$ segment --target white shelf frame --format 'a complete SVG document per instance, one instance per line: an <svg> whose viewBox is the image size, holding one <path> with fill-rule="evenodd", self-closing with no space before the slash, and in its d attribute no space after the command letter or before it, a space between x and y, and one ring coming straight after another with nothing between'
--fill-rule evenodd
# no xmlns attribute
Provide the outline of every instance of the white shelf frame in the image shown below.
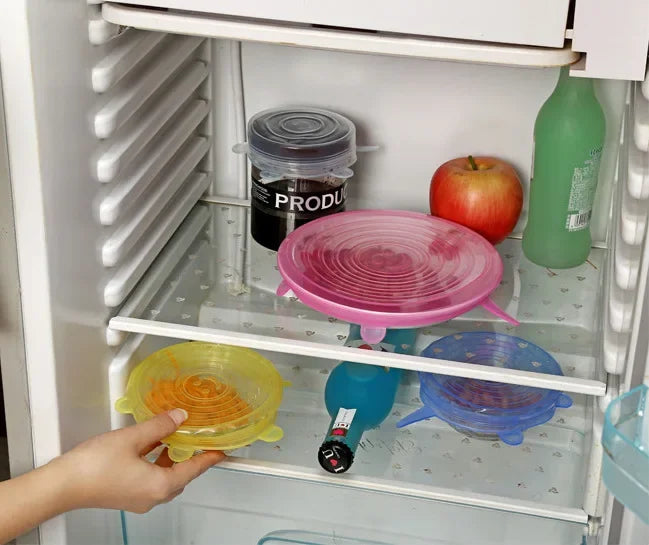
<svg viewBox="0 0 649 545"><path fill-rule="evenodd" d="M549 48L414 36L386 33L370 33L313 28L307 25L248 20L202 13L154 10L146 7L135 7L108 2L103 5L102 13L105 20L112 23L146 30L226 39L342 51L465 62L509 65L541 68L574 64L580 59L580 53L573 51L568 44L562 48Z"/></svg>
<svg viewBox="0 0 649 545"><path fill-rule="evenodd" d="M589 516L584 509L513 498L501 495L482 493L384 478L359 475L352 472L340 475L327 474L321 468L235 456L230 456L213 468L212 471L231 471L257 475L271 476L279 478L380 493L443 502L458 505L489 509L587 525ZM129 371L134 355L146 338L142 334L129 338L110 364L108 372L111 406L124 395ZM129 425L133 422L130 416L118 413L113 410L111 417L111 428L115 430Z"/></svg>
<svg viewBox="0 0 649 545"><path fill-rule="evenodd" d="M588 524L588 516L582 509L557 506L470 492L463 492L439 487L409 483L402 484L390 480L357 476L353 474L337 475L326 475L320 468L297 467L279 463L233 457L229 457L212 470L229 470L303 481L416 498L426 499L461 505L492 509L582 524Z"/></svg>
<svg viewBox="0 0 649 545"><path fill-rule="evenodd" d="M267 351L344 361L350 361L415 371L420 371L541 388L559 390L568 393L576 393L594 396L604 396L606 392L606 383L595 380L552 375L516 370L496 368L456 361L452 361L402 354L384 353L328 344L278 338L267 336L143 319L119 315L112 318L109 323L110 329L125 332L232 345Z"/></svg>

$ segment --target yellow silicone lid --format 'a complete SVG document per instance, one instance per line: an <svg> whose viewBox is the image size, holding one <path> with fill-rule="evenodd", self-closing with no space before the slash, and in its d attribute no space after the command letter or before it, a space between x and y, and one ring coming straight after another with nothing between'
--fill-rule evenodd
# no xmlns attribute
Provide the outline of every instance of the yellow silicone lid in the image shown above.
<svg viewBox="0 0 649 545"><path fill-rule="evenodd" d="M187 410L188 418L176 432L163 441L169 446L169 456L175 463L188 459L196 450L232 450L249 444L259 439L270 442L282 439L283 431L273 424L281 401L285 383L271 362L254 351L244 348L199 342L187 342L167 347L148 356L130 374L125 395L116 402L116 411L133 415L138 424L158 414L174 408Z"/></svg>

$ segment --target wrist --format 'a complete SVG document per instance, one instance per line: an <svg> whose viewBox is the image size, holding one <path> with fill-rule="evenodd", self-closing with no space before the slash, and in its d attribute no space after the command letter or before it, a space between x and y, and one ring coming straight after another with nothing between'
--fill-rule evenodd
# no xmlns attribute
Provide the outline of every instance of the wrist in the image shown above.
<svg viewBox="0 0 649 545"><path fill-rule="evenodd" d="M36 471L46 473L46 478L40 482L47 482L47 497L54 498L54 511L53 516L69 511L85 507L83 495L83 488L78 481L79 474L74 467L71 467L63 457L58 457Z"/></svg>

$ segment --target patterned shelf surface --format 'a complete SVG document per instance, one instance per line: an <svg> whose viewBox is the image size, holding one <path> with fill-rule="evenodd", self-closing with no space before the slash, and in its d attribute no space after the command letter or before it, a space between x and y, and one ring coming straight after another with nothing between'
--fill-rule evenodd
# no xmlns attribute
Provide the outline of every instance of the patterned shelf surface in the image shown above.
<svg viewBox="0 0 649 545"><path fill-rule="evenodd" d="M283 378L293 383L286 391L275 423L283 428L284 437L276 443L258 442L230 453L231 457L200 479L228 479L227 474L238 473L236 483L280 477L265 485L275 489L285 486L313 486L307 491L336 497L372 494L376 502L390 502L390 497L397 496L401 502L436 500L425 504L426 512L444 505L483 507L495 517L496 511L514 513L538 521L539 517L583 525L588 519L582 508L588 463L592 411L595 401L591 396L575 395L573 407L559 410L549 422L526 431L521 446L509 446L499 441L488 441L467 437L435 418L401 429L394 426L400 417L421 406L416 372L405 372L391 415L379 428L366 432L357 451L355 462L345 475L331 475L320 468L316 456L329 424L323 393L328 376L337 362L331 360L270 352L261 353L272 360ZM156 336L134 336L124 347L117 359L122 390L130 369L152 352L176 341ZM261 497L241 496L248 506ZM128 419L121 419L117 427L130 424ZM113 392L114 396L121 396L121 390Z"/></svg>
<svg viewBox="0 0 649 545"><path fill-rule="evenodd" d="M248 235L249 211L246 207L198 204L192 215L204 214L204 223L189 243L179 243L182 233L176 235L158 261L169 261L172 254L175 266L153 266L152 271L109 325L115 330L164 335L164 324L180 325L166 336L196 338L197 327L202 332L219 330L235 334L251 334L276 343L279 351L292 351L310 355L332 356L318 353L318 346L341 347L348 333L348 324L313 311L291 296L277 297L275 291L280 282L275 253L256 244ZM601 275L607 250L593 249L587 263L570 270L551 270L534 265L522 255L520 240L508 239L498 246L504 265L504 277L491 298L502 308L521 322L519 328L499 321L480 307L451 321L422 328L417 341L417 352L444 335L465 331L495 331L515 335L531 341L551 353L561 365L564 375L588 383L584 388L566 386L566 391L603 395L604 389L598 364L600 345L598 332L601 291ZM154 281L162 272L166 277ZM258 348L273 348L260 344ZM212 340L204 335L201 340ZM180 331L185 325L191 328Z"/></svg>
<svg viewBox="0 0 649 545"><path fill-rule="evenodd" d="M516 510L516 503L523 509L525 503L534 504L560 518L563 508L567 518L582 506L589 443L584 430L589 429L588 397L576 396L576 404L569 409L560 409L547 424L527 430L522 445L509 446L499 441L486 441L465 436L436 418L415 424L407 428L396 429L396 421L421 405L414 373L409 373L404 380L391 415L379 428L366 433L356 453L355 461L346 476L359 479L368 478L396 482L403 488L425 486L447 489L458 495L467 494L469 505L473 494L493 496L508 510ZM257 443L235 452L234 456L285 464L295 467L317 467L316 453L329 424L329 417L324 406L323 393L326 380L333 362L282 355L275 360L282 376L293 383L293 388L287 389L276 423L284 429L284 438L277 443Z"/></svg>

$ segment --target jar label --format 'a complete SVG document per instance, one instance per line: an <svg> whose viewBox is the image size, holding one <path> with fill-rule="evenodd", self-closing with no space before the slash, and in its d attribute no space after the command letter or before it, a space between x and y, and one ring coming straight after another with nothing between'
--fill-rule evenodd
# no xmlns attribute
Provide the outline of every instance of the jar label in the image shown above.
<svg viewBox="0 0 649 545"><path fill-rule="evenodd" d="M589 158L585 161L583 166L574 168L565 227L569 231L578 231L588 228L592 214L592 210L597 183L602 150L602 146L600 146L589 151Z"/></svg>
<svg viewBox="0 0 649 545"><path fill-rule="evenodd" d="M252 183L252 199L258 204L277 211L297 213L305 217L319 217L324 212L328 213L343 205L346 198L346 181L337 187L317 192L299 192L276 188L261 183L253 178Z"/></svg>

